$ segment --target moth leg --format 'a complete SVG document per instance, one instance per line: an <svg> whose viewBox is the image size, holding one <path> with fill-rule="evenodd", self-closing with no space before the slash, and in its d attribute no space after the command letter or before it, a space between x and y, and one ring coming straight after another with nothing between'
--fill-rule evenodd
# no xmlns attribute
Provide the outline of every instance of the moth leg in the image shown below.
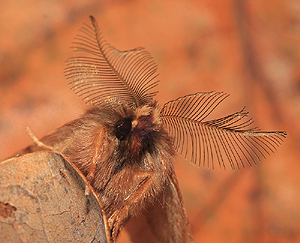
<svg viewBox="0 0 300 243"><path fill-rule="evenodd" d="M99 132L95 144L95 152L92 159L89 169L89 172L87 176L86 175L87 183L85 189L85 195L89 195L90 192L89 187L93 181L95 175L97 164L103 152L103 147L105 140L104 136L106 128L103 126Z"/></svg>
<svg viewBox="0 0 300 243"><path fill-rule="evenodd" d="M37 138L32 132L28 126L26 126L25 129L30 137L37 146L43 149L49 150L52 151L56 150L54 148L54 147L46 145L44 143L37 139Z"/></svg>
<svg viewBox="0 0 300 243"><path fill-rule="evenodd" d="M142 171L137 173L136 177L141 177L141 181L140 182L132 192L124 201L124 205L122 209L118 210L115 211L111 216L108 221L109 225L111 229L112 239L115 241L117 237L120 229L128 217L129 213L130 210L136 206L135 204L138 203L145 201L142 199L144 198L148 195L145 195L153 185L153 181L155 180L156 176L159 176L159 173L151 171Z"/></svg>

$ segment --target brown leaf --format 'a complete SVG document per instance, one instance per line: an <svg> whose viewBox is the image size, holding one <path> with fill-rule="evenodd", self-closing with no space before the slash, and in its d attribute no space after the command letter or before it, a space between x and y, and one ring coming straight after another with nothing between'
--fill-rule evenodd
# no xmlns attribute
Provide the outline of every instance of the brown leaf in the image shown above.
<svg viewBox="0 0 300 243"><path fill-rule="evenodd" d="M11 217L13 211L16 211L16 208L7 203L0 202L0 216L5 218L10 217Z"/></svg>
<svg viewBox="0 0 300 243"><path fill-rule="evenodd" d="M38 152L7 160L0 163L0 242L107 242L105 223L99 202L92 190L89 195L85 195L86 180L73 166L59 155L52 152Z"/></svg>

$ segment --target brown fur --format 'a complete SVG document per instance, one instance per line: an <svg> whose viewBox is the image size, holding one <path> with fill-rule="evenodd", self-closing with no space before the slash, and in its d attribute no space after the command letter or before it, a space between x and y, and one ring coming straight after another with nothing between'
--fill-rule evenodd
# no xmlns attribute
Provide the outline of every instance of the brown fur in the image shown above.
<svg viewBox="0 0 300 243"><path fill-rule="evenodd" d="M93 108L89 110L80 118L65 125L52 134L40 140L63 153L82 171L96 191L102 203L111 228L112 241L115 241L121 228L128 219L142 214L153 220L147 225L154 235L160 235L161 242L193 242L188 224L172 162L174 151L171 139L162 126L159 116L159 112L156 102L136 109L125 107L110 109ZM132 117L132 127L129 136L123 141L118 140L114 133L115 124L121 119ZM34 145L27 148L23 153L39 149ZM130 233L137 241L136 234ZM163 224L163 228L157 226ZM139 217L134 220L138 222ZM157 208L153 208L155 204Z"/></svg>

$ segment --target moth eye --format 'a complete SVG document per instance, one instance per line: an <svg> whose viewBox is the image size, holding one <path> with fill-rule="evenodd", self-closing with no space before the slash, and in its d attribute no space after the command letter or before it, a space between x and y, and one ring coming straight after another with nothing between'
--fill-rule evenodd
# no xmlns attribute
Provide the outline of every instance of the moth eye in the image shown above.
<svg viewBox="0 0 300 243"><path fill-rule="evenodd" d="M126 139L126 138L129 134L131 130L132 126L132 119L128 118L120 120L116 123L114 131L117 138L121 141Z"/></svg>

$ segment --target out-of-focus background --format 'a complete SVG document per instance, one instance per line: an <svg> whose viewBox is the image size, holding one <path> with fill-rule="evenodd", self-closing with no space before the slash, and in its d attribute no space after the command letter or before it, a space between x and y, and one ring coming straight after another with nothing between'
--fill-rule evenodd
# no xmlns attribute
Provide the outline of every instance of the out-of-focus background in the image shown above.
<svg viewBox="0 0 300 243"><path fill-rule="evenodd" d="M263 0L259 1L247 0L181 0L159 1L134 0L102 1L97 0L75 1L61 1L29 0L11 1L5 0L1 3L0 19L0 161L8 157L18 150L32 143L24 128L27 124L38 138L42 137L65 123L78 117L86 108L82 101L69 88L63 74L66 59L73 55L70 47L74 37L83 23L90 23L89 15L94 15L98 21L104 35L110 44L122 50L143 46L151 53L159 66L160 80L158 99L161 104L181 96L199 91L222 91L231 94L214 112L216 117L230 114L246 106L251 115L262 130L286 130L288 137L279 149L256 167L240 171L197 168L178 156L175 165L192 229L196 242L300 242L300 155L299 151L300 129L300 0ZM130 242L126 233L122 232L119 242Z"/></svg>

